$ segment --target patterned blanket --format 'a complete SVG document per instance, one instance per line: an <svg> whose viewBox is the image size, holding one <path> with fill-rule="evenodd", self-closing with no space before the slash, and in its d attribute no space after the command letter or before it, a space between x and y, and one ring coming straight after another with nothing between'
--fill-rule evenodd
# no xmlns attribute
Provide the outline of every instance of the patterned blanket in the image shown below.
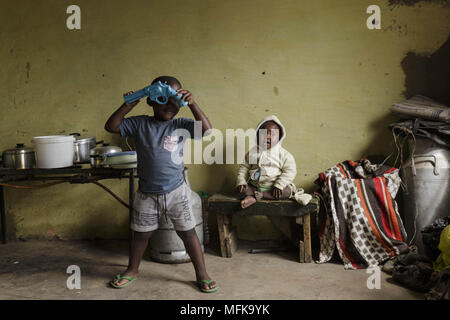
<svg viewBox="0 0 450 320"><path fill-rule="evenodd" d="M316 194L320 196L325 205L319 217L321 228L319 233L320 243L320 254L318 263L324 263L330 261L336 247L346 269L358 269L376 266L392 257L409 251L406 242L406 233L399 215L397 205L394 199L401 183L398 169L382 165L372 165L369 160L364 159L358 162L348 160L338 164L323 172L315 182L321 188Z"/></svg>

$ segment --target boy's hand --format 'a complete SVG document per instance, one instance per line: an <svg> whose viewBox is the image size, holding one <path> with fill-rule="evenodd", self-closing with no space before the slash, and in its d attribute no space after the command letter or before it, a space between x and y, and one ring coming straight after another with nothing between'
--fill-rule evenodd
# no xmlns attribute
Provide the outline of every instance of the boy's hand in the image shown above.
<svg viewBox="0 0 450 320"><path fill-rule="evenodd" d="M187 90L183 89L179 89L178 88L177 93L182 94L182 96L181 100L183 101L187 101L189 106L195 103L194 99L191 92Z"/></svg>
<svg viewBox="0 0 450 320"><path fill-rule="evenodd" d="M130 107L133 107L139 103L140 101L140 99L136 101L131 103L126 103L124 104ZM133 93L134 93L134 91L130 91L126 93L123 95L127 96Z"/></svg>
<svg viewBox="0 0 450 320"><path fill-rule="evenodd" d="M181 100L182 102L186 101L196 121L201 121L202 125L202 136L204 136L208 131L208 135L209 134L212 127L207 117L200 108L194 100L192 93L187 90L183 89L178 89L177 92L178 94L182 95Z"/></svg>
<svg viewBox="0 0 450 320"><path fill-rule="evenodd" d="M277 199L280 199L282 195L282 190L275 187L274 187L272 191L272 195Z"/></svg>
<svg viewBox="0 0 450 320"><path fill-rule="evenodd" d="M238 192L241 193L245 192L246 191L248 186L246 185L241 185L237 187Z"/></svg>

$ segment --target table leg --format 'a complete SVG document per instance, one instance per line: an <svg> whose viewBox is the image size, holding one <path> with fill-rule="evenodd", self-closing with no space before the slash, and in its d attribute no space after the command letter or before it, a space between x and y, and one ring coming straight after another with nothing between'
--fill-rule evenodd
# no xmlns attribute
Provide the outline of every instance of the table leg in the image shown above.
<svg viewBox="0 0 450 320"><path fill-rule="evenodd" d="M5 244L7 243L6 234L6 214L5 210L4 191L3 186L0 186L0 209L1 223L1 227L2 243Z"/></svg>

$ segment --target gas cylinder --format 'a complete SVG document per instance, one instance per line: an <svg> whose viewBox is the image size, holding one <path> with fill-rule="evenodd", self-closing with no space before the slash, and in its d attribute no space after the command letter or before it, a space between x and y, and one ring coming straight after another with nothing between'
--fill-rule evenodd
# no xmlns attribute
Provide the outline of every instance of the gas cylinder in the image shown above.
<svg viewBox="0 0 450 320"><path fill-rule="evenodd" d="M190 262L191 260L187 253L183 242L177 234L171 221L166 215L162 215L159 224L159 228L154 231L149 241L149 255L152 260L163 263L181 263ZM203 237L202 203L201 198L197 193L191 190L191 201L193 213L196 223L195 230L200 241L203 253L204 252ZM184 177L186 184L190 187L188 176L188 169L184 167Z"/></svg>

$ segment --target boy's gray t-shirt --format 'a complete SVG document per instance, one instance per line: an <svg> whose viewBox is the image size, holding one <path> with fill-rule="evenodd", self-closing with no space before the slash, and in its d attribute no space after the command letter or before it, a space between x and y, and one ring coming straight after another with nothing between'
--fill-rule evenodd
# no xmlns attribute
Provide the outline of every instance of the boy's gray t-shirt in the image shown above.
<svg viewBox="0 0 450 320"><path fill-rule="evenodd" d="M190 137L194 138L194 119L178 118L166 121L159 121L152 117L143 115L141 116L135 116L123 119L120 125L120 133L122 137L129 136L133 138L136 146L137 158L137 170L139 178L139 188L141 192L161 194L170 192L178 187L183 183L184 179L183 173L184 165L180 160L178 164L172 160L172 152L179 152L178 155L182 161L183 153L183 147L185 139L181 135L172 135L176 129L185 129L189 132Z"/></svg>

